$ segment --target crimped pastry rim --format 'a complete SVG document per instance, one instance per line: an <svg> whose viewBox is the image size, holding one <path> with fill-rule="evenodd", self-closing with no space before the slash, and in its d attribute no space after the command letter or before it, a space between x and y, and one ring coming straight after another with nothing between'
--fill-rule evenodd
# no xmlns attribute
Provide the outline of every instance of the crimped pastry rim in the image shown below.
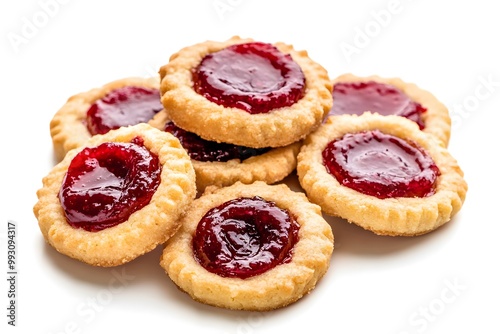
<svg viewBox="0 0 500 334"><path fill-rule="evenodd" d="M76 94L70 97L67 101L54 115L50 123L50 129L55 155L58 161L62 160L65 154L72 149L80 147L92 136L85 124L86 114L88 110L94 102L102 98L110 92L116 89L128 86L137 86L151 88L159 90L159 77L144 78L140 77L128 77L115 80L107 83L100 87Z"/></svg>
<svg viewBox="0 0 500 334"><path fill-rule="evenodd" d="M319 206L309 202L304 194L291 191L285 184L269 185L259 181L248 185L237 183L229 187L208 189L204 195L196 200L182 219L182 226L178 233L167 242L159 263L176 285L194 299L202 303L229 309L265 311L283 307L298 300L311 291L328 269L333 248L333 234L331 228L322 216ZM267 200L274 201L281 208L288 209L300 225L299 240L294 248L291 262L279 265L263 274L244 279L222 277L207 271L193 258L192 239L198 222L207 211L234 198L259 196Z"/></svg>
<svg viewBox="0 0 500 334"><path fill-rule="evenodd" d="M299 154L297 170L300 184L311 201L321 206L326 214L343 218L377 234L384 235L391 235L412 236L427 233L448 222L462 207L467 190L467 184L463 177L463 173L457 162L439 140L429 134L420 131L416 123L399 116L384 116L367 112L360 116L354 115L330 116L326 121L317 131L306 138ZM336 178L328 173L322 162L322 152L329 142L346 134L375 129L404 139L411 140L419 145L431 156L441 172L437 182L436 193L432 196L421 198L400 198L380 199L376 197L363 194L347 187L340 185Z"/></svg>
<svg viewBox="0 0 500 334"><path fill-rule="evenodd" d="M225 42L207 41L186 47L171 56L169 62L160 68L162 102L177 126L194 133L205 139L257 148L286 146L302 139L319 125L332 106L332 100L331 96L332 86L327 72L322 66L310 59L306 51L295 51L293 46L282 43L273 44L282 52L289 53L302 69L306 78L306 92L304 97L290 107L275 109L271 112L253 115L236 108L227 108L212 102L194 91L191 70L197 66L206 54L215 52L231 45L252 42L254 39L245 39L235 36Z"/></svg>
<svg viewBox="0 0 500 334"><path fill-rule="evenodd" d="M33 209L41 231L46 241L59 252L73 258L92 265L109 267L119 265L128 262L145 253L150 251L173 235L179 227L178 218L184 211L194 198L196 193L195 184L195 174L189 158L177 139L172 135L160 131L146 124L140 124L110 131L106 134L93 136L85 145L70 151L60 163L55 166L43 180L43 187L37 191L38 200ZM86 147L95 146L104 142L130 142L135 136L141 136L144 140L144 145L152 152L158 155L162 166L161 181L149 204L132 214L127 221L113 227L96 232L89 232L82 229L75 229L68 224L58 197L58 193L69 165L75 155Z"/></svg>
<svg viewBox="0 0 500 334"><path fill-rule="evenodd" d="M431 134L441 141L446 146L448 146L451 133L451 119L447 107L441 102L430 92L421 88L414 83L406 82L399 78L395 77L382 77L377 75L363 76L357 76L351 73L346 73L339 76L331 82L334 87L336 83L349 82L362 82L373 81L392 85L400 90L412 100L427 108L427 111L421 114L426 127L421 131Z"/></svg>
<svg viewBox="0 0 500 334"><path fill-rule="evenodd" d="M259 180L269 184L273 184L283 180L296 169L297 161L297 156L301 146L301 141L283 147L273 148L267 152L260 155L251 157L242 161L238 159L230 160L226 162L209 162L199 161L192 159L192 163L196 173L196 182L199 193L203 193L204 189L209 186L215 186L220 187L232 185L238 181L245 184L249 184ZM170 119L166 110L162 110L148 123L162 131L166 124Z"/></svg>

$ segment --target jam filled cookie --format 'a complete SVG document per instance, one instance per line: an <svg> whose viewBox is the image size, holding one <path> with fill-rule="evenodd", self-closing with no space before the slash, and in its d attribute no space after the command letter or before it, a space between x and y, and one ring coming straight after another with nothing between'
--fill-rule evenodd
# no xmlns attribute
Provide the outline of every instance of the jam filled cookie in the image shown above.
<svg viewBox="0 0 500 334"><path fill-rule="evenodd" d="M405 117L417 123L420 129L434 136L440 140L447 146L450 137L451 121L448 110L435 96L413 84L405 82L398 78L384 78L377 76L358 77L352 74L344 74L333 80L333 106L329 115L355 114L360 115L367 111L384 115L395 115Z"/></svg>
<svg viewBox="0 0 500 334"><path fill-rule="evenodd" d="M47 242L61 253L89 264L97 266L116 266L127 262L153 249L159 244L163 243L176 232L179 226L179 217L195 197L196 192L194 171L188 155L175 137L145 124L140 124L110 131L106 134L93 136L84 146L70 151L65 157L43 180L43 187L37 192L38 200L34 207L34 213L38 220L41 231Z"/></svg>
<svg viewBox="0 0 500 334"><path fill-rule="evenodd" d="M208 140L256 148L281 147L297 142L318 126L331 107L332 103L331 92L332 86L325 69L310 59L306 51L295 51L292 46L279 43L275 45L234 37L224 42L208 41L185 48L170 57L170 62L160 68L162 102L175 124Z"/></svg>
<svg viewBox="0 0 500 334"><path fill-rule="evenodd" d="M177 137L190 156L196 173L197 190L202 193L206 187L212 185L220 187L228 186L238 181L247 184L257 181L263 181L268 184L272 184L282 180L295 170L297 162L296 157L300 148L301 142L297 142L280 148L262 148L258 149L230 144L207 141L195 134L184 130L176 126L169 118L164 109L148 123Z"/></svg>
<svg viewBox="0 0 500 334"><path fill-rule="evenodd" d="M159 78L138 78L132 77L114 81L97 88L72 96L54 116L50 124L50 129L56 157L61 160L69 150L79 147L93 135L106 133L110 130L125 126L148 122L158 112L163 109L160 99Z"/></svg>
<svg viewBox="0 0 500 334"><path fill-rule="evenodd" d="M331 228L322 216L318 206L309 202L304 194L291 191L286 185L268 185L260 181L249 185L238 183L228 187L216 189L210 187L206 193L196 200L182 219L182 226L178 233L167 242L160 263L175 284L197 301L211 305L230 309L253 310L270 310L285 306L296 301L312 290L328 269L333 247L333 236Z"/></svg>
<svg viewBox="0 0 500 334"><path fill-rule="evenodd" d="M462 171L455 160L439 140L434 137L419 130L416 123L399 116L384 116L367 112L360 116L354 115L332 116L314 133L305 140L298 157L297 171L300 183L311 201L321 206L325 213L343 218L377 234L413 236L429 232L449 221L460 209L465 199L467 188Z"/></svg>

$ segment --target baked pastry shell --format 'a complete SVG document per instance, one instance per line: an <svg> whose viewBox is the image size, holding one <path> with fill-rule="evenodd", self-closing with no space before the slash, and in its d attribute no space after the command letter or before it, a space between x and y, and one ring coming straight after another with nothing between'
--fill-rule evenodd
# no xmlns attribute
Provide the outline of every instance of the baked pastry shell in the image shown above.
<svg viewBox="0 0 500 334"><path fill-rule="evenodd" d="M84 146L70 151L60 163L56 165L48 175L43 178L43 187L37 191L38 200L33 209L41 231L46 241L60 253L92 265L105 267L116 266L130 261L162 244L178 230L179 224L178 218L186 209L196 195L195 174L189 158L177 139L172 135L160 131L146 124L140 124L135 126L125 127L92 137ZM160 183L149 204L130 215L127 221L112 227L96 232L90 232L70 226L67 222L58 195L63 179L74 156L85 147L91 147L106 142L129 142L136 136L142 137L145 145L151 152L157 154L162 167Z"/></svg>
<svg viewBox="0 0 500 334"><path fill-rule="evenodd" d="M96 88L71 96L67 101L56 113L51 120L50 125L50 130L56 159L59 161L63 159L66 153L72 149L82 146L93 135L87 130L86 121L87 112L91 105L113 90L128 86L135 86L159 89L159 77L148 78L134 77L127 77L110 82L100 87Z"/></svg>
<svg viewBox="0 0 500 334"><path fill-rule="evenodd" d="M283 307L300 299L314 288L319 280L328 270L333 249L333 234L331 228L322 216L318 206L309 202L303 193L292 192L285 184L268 185L263 182L256 182L248 186L238 183L229 187L217 189L211 188L201 197L195 200L189 211L183 216L181 230L167 243L161 258L160 264L178 287L190 295L194 300L211 305L231 309L264 311ZM287 209L300 225L298 242L294 245L292 260L288 263L281 264L260 275L244 279L223 277L206 270L194 259L192 241L198 223L207 211L235 198L260 196L266 200L275 202L279 208Z"/></svg>
<svg viewBox="0 0 500 334"><path fill-rule="evenodd" d="M206 187L211 186L223 187L231 185L237 182L248 184L258 181L263 181L268 184L272 184L280 181L284 179L296 169L297 161L297 156L301 146L301 141L283 147L273 148L265 153L242 160L238 159L233 159L226 162L210 162L198 161L192 158L192 163L196 173L196 182L198 191L202 193ZM170 120L166 110L161 110L149 123L149 124L163 131L166 123Z"/></svg>
<svg viewBox="0 0 500 334"><path fill-rule="evenodd" d="M445 146L448 146L451 132L451 119L447 107L442 103L430 92L421 88L413 83L406 82L399 78L394 77L390 78L386 78L375 75L361 77L350 73L340 75L332 81L333 87L336 83L349 82L362 82L373 81L386 84L391 85L397 88L407 95L411 100L420 104L427 109L422 115L425 127L422 131L423 131L432 135L444 143Z"/></svg>
<svg viewBox="0 0 500 334"><path fill-rule="evenodd" d="M208 100L193 90L192 71L201 62L205 55L219 51L231 45L253 42L253 39L243 39L236 36L224 42L207 41L184 48L171 56L169 63L160 68L162 103L177 126L194 133L207 140L222 142L256 148L285 146L301 140L312 131L318 127L332 106L332 85L327 72L322 66L310 59L306 51L295 51L293 46L282 43L273 44L283 53L290 54L293 59L301 67L306 79L306 91L304 97L291 106L275 109L267 113L251 114L241 109L224 107Z"/></svg>
<svg viewBox="0 0 500 334"><path fill-rule="evenodd" d="M317 131L306 138L298 156L297 174L301 185L310 200L319 205L326 214L343 218L379 235L404 236L414 236L430 232L449 221L462 207L468 187L463 177L463 172L456 161L440 141L431 135L420 131L417 124L401 116L384 116L367 112L360 116L354 115L331 116ZM416 143L431 156L441 173L436 182L435 194L427 197L406 198L402 197L382 199L364 194L340 184L334 176L329 174L323 163L322 153L328 143L348 133L376 130Z"/></svg>

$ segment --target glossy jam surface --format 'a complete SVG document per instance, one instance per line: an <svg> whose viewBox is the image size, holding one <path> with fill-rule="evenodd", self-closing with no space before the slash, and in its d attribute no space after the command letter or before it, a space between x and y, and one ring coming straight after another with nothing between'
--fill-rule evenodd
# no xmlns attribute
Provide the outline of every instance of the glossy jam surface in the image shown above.
<svg viewBox="0 0 500 334"><path fill-rule="evenodd" d="M305 92L305 77L299 65L294 61L290 55L284 54L271 44L257 42L233 45L214 53L206 55L201 62L193 72L194 90L209 100L225 107L232 107L244 110L252 114L265 113L277 108L290 106L302 98Z"/></svg>
<svg viewBox="0 0 500 334"><path fill-rule="evenodd" d="M336 177L339 183L364 194L374 196L382 199L398 197L426 197L435 193L435 184L440 172L437 166L429 155L415 144L406 141L394 136L376 130L345 135L340 139L330 142L323 151L323 161L329 173Z"/></svg>
<svg viewBox="0 0 500 334"><path fill-rule="evenodd" d="M261 155L269 151L269 148L256 149L242 146L238 146L230 144L204 140L196 134L186 131L178 127L172 122L168 122L165 126L165 131L169 132L179 139L183 147L188 153L191 159L206 162L225 162L234 159L245 160L253 156Z"/></svg>
<svg viewBox="0 0 500 334"><path fill-rule="evenodd" d="M160 94L158 90L144 87L127 86L113 90L101 99L97 100L88 110L86 120L87 128L92 135L107 133L109 131L124 126L134 125L150 121L156 113L163 109L160 99Z"/></svg>
<svg viewBox="0 0 500 334"><path fill-rule="evenodd" d="M193 241L193 249L195 258L205 269L222 277L235 277L243 279L261 274L280 264L288 262L292 259L293 248L298 240L299 225L287 211L279 208L273 203L256 196L251 198L240 198L229 201L208 211L198 224Z"/></svg>
<svg viewBox="0 0 500 334"><path fill-rule="evenodd" d="M376 112L382 115L396 115L405 117L417 123L422 130L425 126L422 115L427 109L418 103L413 101L401 91L394 86L382 83L371 81L366 82L355 82L339 83L335 84L333 91L333 97L334 103L329 115L355 114L360 115L366 111Z"/></svg>
<svg viewBox="0 0 500 334"><path fill-rule="evenodd" d="M130 143L121 143L107 142L95 147L89 147L84 149L74 157L70 164L59 193L59 198L69 224L75 228L81 228L87 231L96 232L119 224L127 220L131 214L142 208L149 203L160 182L161 165L157 156L149 151L143 144L142 138L137 137Z"/></svg>

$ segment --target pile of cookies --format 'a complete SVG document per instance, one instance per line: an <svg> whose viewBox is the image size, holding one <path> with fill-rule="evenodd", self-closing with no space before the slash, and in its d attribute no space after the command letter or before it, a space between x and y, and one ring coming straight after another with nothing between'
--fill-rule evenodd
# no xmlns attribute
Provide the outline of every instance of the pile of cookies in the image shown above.
<svg viewBox="0 0 500 334"><path fill-rule="evenodd" d="M333 245L333 233L323 214L337 216L380 235L412 236L431 232L448 221L461 209L467 189L460 167L447 150L451 127L447 109L432 94L402 80L344 75L331 80L326 70L304 52L282 43L272 44L235 37L223 42L208 41L183 48L171 56L169 62L159 69L159 78L125 78L71 97L54 116L50 124L55 154L61 160L43 180L34 212L45 240L61 253L94 266L114 266L124 264L164 243L160 264L175 284L197 301L224 308L250 310L271 310L293 303L311 291L329 268ZM296 169L303 192L294 192L281 182Z"/></svg>

